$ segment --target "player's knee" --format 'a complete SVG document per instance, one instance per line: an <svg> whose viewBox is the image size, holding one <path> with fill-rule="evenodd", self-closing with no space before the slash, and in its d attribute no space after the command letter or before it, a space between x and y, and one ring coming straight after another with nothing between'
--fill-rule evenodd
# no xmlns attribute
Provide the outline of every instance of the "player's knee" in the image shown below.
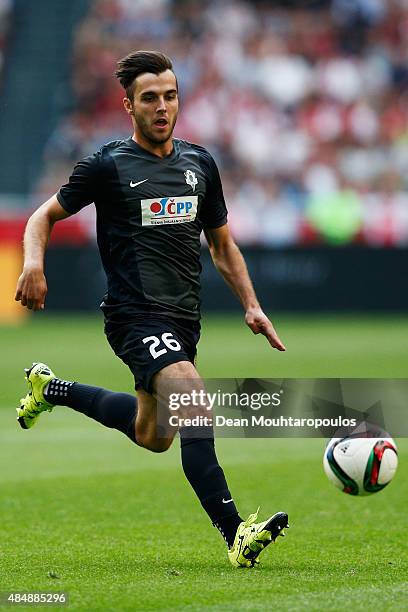
<svg viewBox="0 0 408 612"><path fill-rule="evenodd" d="M195 419L196 422L201 424L205 423L207 419L211 419L212 415L211 407L208 401L207 394L203 388L193 386L185 387L184 392L183 405L181 402L176 414L183 422L187 419Z"/></svg>
<svg viewBox="0 0 408 612"><path fill-rule="evenodd" d="M169 438L153 438L141 435L137 435L136 440L138 445L152 452L157 453L162 453L168 450L171 445L173 440Z"/></svg>
<svg viewBox="0 0 408 612"><path fill-rule="evenodd" d="M171 447L172 441L171 439L160 439L160 440L153 441L155 442L149 444L148 450L149 450L155 453L161 453L165 452Z"/></svg>

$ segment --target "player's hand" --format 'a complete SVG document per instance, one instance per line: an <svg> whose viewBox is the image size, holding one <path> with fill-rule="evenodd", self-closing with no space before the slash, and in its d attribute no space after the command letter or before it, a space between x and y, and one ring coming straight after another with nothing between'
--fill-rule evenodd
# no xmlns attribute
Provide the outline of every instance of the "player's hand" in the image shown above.
<svg viewBox="0 0 408 612"><path fill-rule="evenodd" d="M17 285L15 299L17 301L21 301L21 305L26 307L31 310L43 310L45 303L45 297L47 293L47 283L42 269L38 268L25 268L18 280Z"/></svg>
<svg viewBox="0 0 408 612"><path fill-rule="evenodd" d="M246 325L247 324L254 334L263 334L268 340L271 346L280 351L285 351L286 348L279 338L270 320L269 319L260 308L248 309L245 316Z"/></svg>

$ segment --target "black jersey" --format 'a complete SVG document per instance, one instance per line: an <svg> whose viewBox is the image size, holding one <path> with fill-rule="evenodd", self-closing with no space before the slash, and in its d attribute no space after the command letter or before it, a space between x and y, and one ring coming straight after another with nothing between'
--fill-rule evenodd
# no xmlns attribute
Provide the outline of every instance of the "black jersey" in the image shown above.
<svg viewBox="0 0 408 612"><path fill-rule="evenodd" d="M173 140L173 149L170 155L160 158L139 146L133 138L106 144L97 153L85 158L76 165L68 183L61 188L57 195L59 203L68 213L75 213L88 204L95 202L97 214L97 240L108 283L108 291L101 306L107 316L130 318L136 314L153 313L196 320L200 318L200 235L203 228L216 228L226 224L227 212L218 170L212 157L203 147L178 139Z"/></svg>

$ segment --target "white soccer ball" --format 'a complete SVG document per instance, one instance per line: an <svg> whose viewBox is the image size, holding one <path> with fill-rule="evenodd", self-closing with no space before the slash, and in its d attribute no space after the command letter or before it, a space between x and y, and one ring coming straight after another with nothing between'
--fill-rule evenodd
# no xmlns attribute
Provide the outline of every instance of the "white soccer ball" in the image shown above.
<svg viewBox="0 0 408 612"><path fill-rule="evenodd" d="M352 435L344 438L332 438L326 447L323 460L324 469L330 481L345 493L362 496L378 492L391 482L395 474L398 464L397 446L391 437L378 438L360 437Z"/></svg>

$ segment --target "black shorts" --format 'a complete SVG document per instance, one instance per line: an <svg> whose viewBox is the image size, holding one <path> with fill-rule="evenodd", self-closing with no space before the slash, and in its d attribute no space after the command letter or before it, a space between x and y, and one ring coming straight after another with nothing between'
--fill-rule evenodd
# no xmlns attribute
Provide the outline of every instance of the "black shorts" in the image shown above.
<svg viewBox="0 0 408 612"><path fill-rule="evenodd" d="M130 369L134 376L136 389L141 388L152 394L152 377L159 371L170 364L182 361L189 361L194 363L197 351L196 346L200 337L200 321L192 321L185 319L174 319L152 315L136 318L132 322L126 321L124 322L105 320L105 331L108 341L115 353Z"/></svg>

